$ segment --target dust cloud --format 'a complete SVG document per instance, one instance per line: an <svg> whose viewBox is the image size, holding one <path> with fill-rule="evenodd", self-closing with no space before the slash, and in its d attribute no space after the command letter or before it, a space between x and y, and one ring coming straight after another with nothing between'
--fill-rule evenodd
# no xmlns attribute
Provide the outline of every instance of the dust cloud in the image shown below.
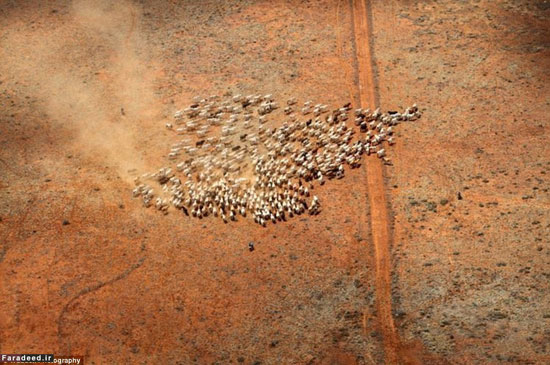
<svg viewBox="0 0 550 365"><path fill-rule="evenodd" d="M146 170L137 148L143 138L142 128L149 122L158 119L161 113L158 100L155 104L152 72L147 66L147 55L139 52L144 52L143 41L139 35L141 11L138 5L125 1L101 1L75 0L52 24L47 20L38 23L38 27L20 26L17 31L8 34L0 40L2 65L0 65L0 72L21 84L28 86L29 93L38 100L48 116L59 127L67 130L77 138L67 141L68 145L100 163L116 167L122 178L129 180L133 170L142 171ZM20 21L16 16L12 21Z"/></svg>

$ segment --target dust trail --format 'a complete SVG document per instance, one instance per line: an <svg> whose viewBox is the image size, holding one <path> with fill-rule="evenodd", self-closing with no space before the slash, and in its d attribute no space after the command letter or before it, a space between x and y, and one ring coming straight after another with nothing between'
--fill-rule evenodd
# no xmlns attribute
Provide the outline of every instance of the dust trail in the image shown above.
<svg viewBox="0 0 550 365"><path fill-rule="evenodd" d="M138 6L127 1L100 1L76 0L71 5L68 12L50 28L36 30L23 27L0 41L0 55L3 62L0 71L23 84L35 86L32 92L42 103L49 117L76 136L75 140L66 142L95 160L116 167L122 177L129 180L129 170L136 169L142 172L146 167L140 158L137 147L143 138L140 129L160 115L160 109L155 102L151 77L146 65L147 55L138 54L141 42L138 31L141 11Z"/></svg>

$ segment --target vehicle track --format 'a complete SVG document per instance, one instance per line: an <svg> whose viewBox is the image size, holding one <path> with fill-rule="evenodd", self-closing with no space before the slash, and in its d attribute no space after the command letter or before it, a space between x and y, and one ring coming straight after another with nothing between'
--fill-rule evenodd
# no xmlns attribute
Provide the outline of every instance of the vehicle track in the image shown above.
<svg viewBox="0 0 550 365"><path fill-rule="evenodd" d="M390 251L390 238L388 209L384 186L384 167L381 159L370 159L367 168L367 179L368 191L371 214L371 227L375 256L375 283L377 318L379 329L382 335L386 364L417 363L414 359L403 354L400 338L396 330L392 315L391 276L392 269ZM375 81L371 43L371 37L372 18L367 0L350 0L352 11L357 63L358 83L360 103L363 108L367 107L374 109L378 104L375 86Z"/></svg>

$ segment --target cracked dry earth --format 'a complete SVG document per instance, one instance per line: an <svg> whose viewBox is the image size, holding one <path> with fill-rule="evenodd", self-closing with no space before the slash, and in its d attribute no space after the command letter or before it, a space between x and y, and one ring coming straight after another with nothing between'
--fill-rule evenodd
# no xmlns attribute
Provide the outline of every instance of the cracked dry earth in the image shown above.
<svg viewBox="0 0 550 365"><path fill-rule="evenodd" d="M544 364L550 362L550 154L549 133L550 6L546 0L449 1L427 2L393 1L227 1L223 2L89 1L54 1L2 1L0 12L0 353L49 353L84 355L87 363L252 364L367 364L390 363L470 364ZM165 163L168 133L164 127L176 110L197 95L257 93L272 93L285 100L293 95L334 105L374 103L386 109L402 110L416 101L422 109L422 121L398 126L396 144L387 152L394 165L381 167L380 184L372 185L376 164L369 162L316 191L324 206L338 207L263 228L245 219L226 225L220 220L194 219L144 209L130 196L136 171L151 171ZM373 191L387 200L387 219L379 220L379 203L368 198ZM388 225L387 246L378 246L380 229ZM247 250L249 241L255 242L255 251ZM365 64L373 67L365 77Z"/></svg>

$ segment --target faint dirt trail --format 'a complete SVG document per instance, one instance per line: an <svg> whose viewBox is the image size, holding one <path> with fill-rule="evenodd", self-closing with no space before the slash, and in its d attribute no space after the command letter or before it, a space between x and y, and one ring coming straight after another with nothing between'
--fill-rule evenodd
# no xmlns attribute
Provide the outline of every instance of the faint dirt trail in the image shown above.
<svg viewBox="0 0 550 365"><path fill-rule="evenodd" d="M391 284L391 269L389 219L384 184L383 165L380 159L370 159L367 168L367 179L371 216L372 237L374 246L376 267L375 282L378 324L383 337L383 343L385 355L386 364L418 363L411 358L405 358L401 349L401 342L395 327L392 315ZM375 83L372 59L370 27L371 17L365 0L351 0L352 7L357 58L359 95L362 107L376 108L378 102L375 92Z"/></svg>
<svg viewBox="0 0 550 365"><path fill-rule="evenodd" d="M338 0L337 3L335 18L336 39L337 45L338 53L344 60L344 52L343 48L342 41L340 18L340 9L342 0ZM354 72L353 67L349 62L343 62L342 66L345 75L345 79L348 80L348 85L349 101L355 101L354 94L355 96L355 86L353 81L353 77L349 76Z"/></svg>

